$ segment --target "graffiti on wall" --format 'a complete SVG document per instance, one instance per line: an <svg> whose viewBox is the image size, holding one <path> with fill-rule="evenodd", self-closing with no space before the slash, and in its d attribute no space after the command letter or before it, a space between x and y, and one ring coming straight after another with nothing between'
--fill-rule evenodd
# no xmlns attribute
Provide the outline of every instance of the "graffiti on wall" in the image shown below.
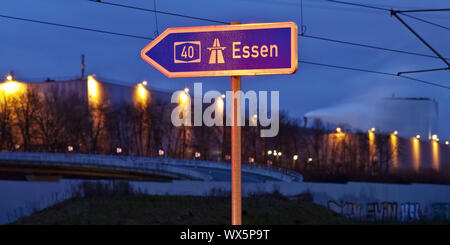
<svg viewBox="0 0 450 245"><path fill-rule="evenodd" d="M449 221L450 219L450 204L446 203L436 203L432 204L433 213L432 216L433 220L444 221Z"/></svg>
<svg viewBox="0 0 450 245"><path fill-rule="evenodd" d="M338 202L331 199L328 203L328 208L340 214L349 219L357 221L380 222L410 222L419 221L426 218L420 203L412 202L407 202L401 203L385 201L381 202L370 202L363 204L351 202ZM449 220L450 209L449 208L449 204L432 204L433 210L433 219L445 220Z"/></svg>

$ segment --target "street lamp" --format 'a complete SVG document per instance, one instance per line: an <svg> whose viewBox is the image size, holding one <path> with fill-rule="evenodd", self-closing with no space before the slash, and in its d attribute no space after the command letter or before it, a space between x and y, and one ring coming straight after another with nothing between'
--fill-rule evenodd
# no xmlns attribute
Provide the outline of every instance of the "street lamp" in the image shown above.
<svg viewBox="0 0 450 245"><path fill-rule="evenodd" d="M375 130L376 130L373 126L370 131L375 132Z"/></svg>
<svg viewBox="0 0 450 245"><path fill-rule="evenodd" d="M271 155L272 153L271 149L270 151L269 149L267 152L268 155Z"/></svg>
<svg viewBox="0 0 450 245"><path fill-rule="evenodd" d="M141 83L145 86L149 85L147 84L149 83L145 80Z"/></svg>
<svg viewBox="0 0 450 245"><path fill-rule="evenodd" d="M414 137L416 137L416 139L420 139L421 136L418 134Z"/></svg>
<svg viewBox="0 0 450 245"><path fill-rule="evenodd" d="M69 145L67 148L68 151L71 152L73 151L73 146Z"/></svg>
<svg viewBox="0 0 450 245"><path fill-rule="evenodd" d="M298 155L294 155L293 158L294 161L298 160Z"/></svg>
<svg viewBox="0 0 450 245"><path fill-rule="evenodd" d="M341 133L342 129L339 127L337 127L336 130L337 133Z"/></svg>
<svg viewBox="0 0 450 245"><path fill-rule="evenodd" d="M398 135L398 131L394 131L393 134L394 135Z"/></svg>
<svg viewBox="0 0 450 245"><path fill-rule="evenodd" d="M189 92L189 88L186 87L184 90L185 93L187 94Z"/></svg>
<svg viewBox="0 0 450 245"><path fill-rule="evenodd" d="M117 147L116 150L117 155L118 154L122 153L122 148L121 147Z"/></svg>
<svg viewBox="0 0 450 245"><path fill-rule="evenodd" d="M158 154L160 157L164 155L164 150L163 149L159 149L158 152Z"/></svg>

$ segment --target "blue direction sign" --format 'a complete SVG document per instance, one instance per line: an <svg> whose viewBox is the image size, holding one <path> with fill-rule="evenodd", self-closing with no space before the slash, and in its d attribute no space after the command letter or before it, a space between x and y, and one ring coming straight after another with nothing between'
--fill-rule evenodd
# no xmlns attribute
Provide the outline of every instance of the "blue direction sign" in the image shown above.
<svg viewBox="0 0 450 245"><path fill-rule="evenodd" d="M168 77L191 77L214 76L260 75L273 74L291 74L297 70L297 25L292 22L283 22L279 23L246 24L236 25L212 26L177 28L170 28L165 31L141 51L141 57Z"/></svg>

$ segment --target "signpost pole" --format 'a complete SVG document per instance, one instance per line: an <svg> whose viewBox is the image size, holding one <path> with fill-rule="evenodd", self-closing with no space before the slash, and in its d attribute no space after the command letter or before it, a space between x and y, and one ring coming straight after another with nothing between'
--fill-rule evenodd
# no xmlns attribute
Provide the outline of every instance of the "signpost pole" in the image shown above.
<svg viewBox="0 0 450 245"><path fill-rule="evenodd" d="M231 79L232 105L232 114L231 143L232 159L231 157L232 167L232 191L231 195L232 201L232 225L242 225L241 212L241 198L242 200L241 193L241 129L238 125L238 121L240 118L241 108L241 98L240 94L241 88L241 76L232 76Z"/></svg>
<svg viewBox="0 0 450 245"><path fill-rule="evenodd" d="M232 225L242 225L242 204L241 181L241 129L237 122L240 120L241 108L241 98L240 94L241 88L241 76L232 76L231 79L232 105L232 112L231 145L232 157L231 155L232 171L232 191L231 195L232 201ZM232 25L236 24L240 24L240 22L231 22Z"/></svg>

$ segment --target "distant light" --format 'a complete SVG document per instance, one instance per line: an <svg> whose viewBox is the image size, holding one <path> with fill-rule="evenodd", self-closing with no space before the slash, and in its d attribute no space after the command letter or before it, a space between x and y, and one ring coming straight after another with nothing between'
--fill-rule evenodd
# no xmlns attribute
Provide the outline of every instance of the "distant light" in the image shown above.
<svg viewBox="0 0 450 245"><path fill-rule="evenodd" d="M6 79L9 81L12 81L13 80L13 76L11 75L7 75Z"/></svg>
<svg viewBox="0 0 450 245"><path fill-rule="evenodd" d="M121 152L122 154L122 148L118 147L116 149L116 153L120 154Z"/></svg>
<svg viewBox="0 0 450 245"><path fill-rule="evenodd" d="M270 155L272 154L272 151L270 150L268 150L267 154Z"/></svg>
<svg viewBox="0 0 450 245"><path fill-rule="evenodd" d="M186 93L190 92L189 91L189 88L185 88L184 91Z"/></svg>
<svg viewBox="0 0 450 245"><path fill-rule="evenodd" d="M273 155L277 155L277 151L275 150L273 150Z"/></svg>
<svg viewBox="0 0 450 245"><path fill-rule="evenodd" d="M67 150L70 152L74 151L73 150L73 146L68 146Z"/></svg>
<svg viewBox="0 0 450 245"><path fill-rule="evenodd" d="M445 141L445 144L448 145L449 145L449 141Z"/></svg>
<svg viewBox="0 0 450 245"><path fill-rule="evenodd" d="M421 136L419 134L415 136L417 137L415 138L420 139Z"/></svg>
<svg viewBox="0 0 450 245"><path fill-rule="evenodd" d="M254 118L256 119L257 118L257 114L254 114L253 117Z"/></svg>
<svg viewBox="0 0 450 245"><path fill-rule="evenodd" d="M142 83L145 87L146 86L148 85L148 82L144 80Z"/></svg>
<svg viewBox="0 0 450 245"><path fill-rule="evenodd" d="M249 157L249 163L254 163L254 161L255 161L253 157Z"/></svg>
<svg viewBox="0 0 450 245"><path fill-rule="evenodd" d="M312 157L308 158L308 160L306 161L311 162L314 160L311 158Z"/></svg>
<svg viewBox="0 0 450 245"><path fill-rule="evenodd" d="M293 158L293 160L297 160L298 159L298 155L294 155Z"/></svg>
<svg viewBox="0 0 450 245"><path fill-rule="evenodd" d="M100 100L100 85L98 81L97 82L93 75L89 75L88 77L87 84L88 92L88 96L89 102L95 105L99 104Z"/></svg>
<svg viewBox="0 0 450 245"><path fill-rule="evenodd" d="M161 156L165 155L164 154L164 150L160 149L158 151L158 155Z"/></svg>
<svg viewBox="0 0 450 245"><path fill-rule="evenodd" d="M280 152L277 153L279 157L280 156L283 154Z"/></svg>
<svg viewBox="0 0 450 245"><path fill-rule="evenodd" d="M195 156L196 158L200 158L201 155L200 152L195 152Z"/></svg>
<svg viewBox="0 0 450 245"><path fill-rule="evenodd" d="M435 134L432 135L432 140L436 140L434 141L438 140L438 136Z"/></svg>
<svg viewBox="0 0 450 245"><path fill-rule="evenodd" d="M223 99L226 97L225 94L222 94L221 97Z"/></svg>
<svg viewBox="0 0 450 245"><path fill-rule="evenodd" d="M339 127L337 127L336 130L337 133L341 133L342 129Z"/></svg>
<svg viewBox="0 0 450 245"><path fill-rule="evenodd" d="M394 131L393 133L394 135L398 135L398 131Z"/></svg>
<svg viewBox="0 0 450 245"><path fill-rule="evenodd" d="M372 130L370 131L375 132L376 129L374 127L370 129Z"/></svg>
<svg viewBox="0 0 450 245"><path fill-rule="evenodd" d="M186 92L180 92L179 96L180 102L180 104L183 104L187 102L188 100L188 96Z"/></svg>
<svg viewBox="0 0 450 245"><path fill-rule="evenodd" d="M16 94L21 91L25 88L25 85L17 82L15 81L6 81L8 82L1 83L0 86L0 91L7 95L11 95Z"/></svg>
<svg viewBox="0 0 450 245"><path fill-rule="evenodd" d="M19 144L15 144L15 148L17 151L20 147L20 145Z"/></svg>
<svg viewBox="0 0 450 245"><path fill-rule="evenodd" d="M224 106L224 102L222 98L220 97L218 98L217 99L217 105L220 110L223 110Z"/></svg>
<svg viewBox="0 0 450 245"><path fill-rule="evenodd" d="M142 84L138 84L136 89L136 95L137 101L143 105L146 105L148 101L149 96L149 92L148 91L145 87L145 85L143 82Z"/></svg>

